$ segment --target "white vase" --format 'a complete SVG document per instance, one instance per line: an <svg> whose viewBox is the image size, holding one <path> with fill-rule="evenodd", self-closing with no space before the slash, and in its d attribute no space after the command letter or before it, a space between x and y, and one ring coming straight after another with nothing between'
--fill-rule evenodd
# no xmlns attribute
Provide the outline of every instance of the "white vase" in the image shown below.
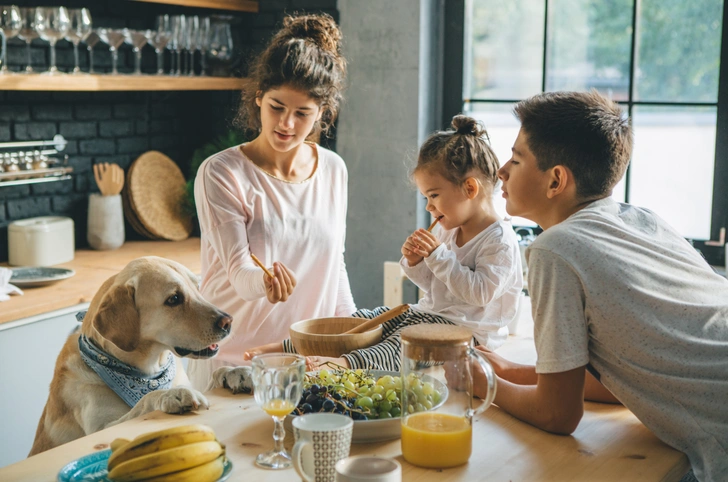
<svg viewBox="0 0 728 482"><path fill-rule="evenodd" d="M91 194L89 198L88 221L87 241L92 248L98 250L111 250L116 249L123 245L125 238L124 218L121 195L103 196L99 194Z"/></svg>

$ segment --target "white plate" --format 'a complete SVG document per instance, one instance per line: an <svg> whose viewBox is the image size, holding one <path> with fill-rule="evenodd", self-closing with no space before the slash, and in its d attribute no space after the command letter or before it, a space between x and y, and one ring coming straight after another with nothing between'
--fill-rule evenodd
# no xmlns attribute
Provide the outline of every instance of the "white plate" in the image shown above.
<svg viewBox="0 0 728 482"><path fill-rule="evenodd" d="M352 443L367 443L394 440L401 437L401 417L395 417L397 418L385 419L365 420L361 421L354 420L354 424L352 436ZM434 409L441 406L446 400L448 396L448 391L447 386L437 379L425 375L423 379L431 382L440 394L441 398L439 403L432 408ZM376 379L386 375L397 376L401 376L400 372L379 370L370 370L371 375ZM287 430L292 433L292 419L295 415L290 415L285 418L284 425Z"/></svg>
<svg viewBox="0 0 728 482"><path fill-rule="evenodd" d="M72 277L76 272L70 269L46 267L23 267L21 268L11 268L12 272L10 283L19 287L23 288L44 286L50 284Z"/></svg>

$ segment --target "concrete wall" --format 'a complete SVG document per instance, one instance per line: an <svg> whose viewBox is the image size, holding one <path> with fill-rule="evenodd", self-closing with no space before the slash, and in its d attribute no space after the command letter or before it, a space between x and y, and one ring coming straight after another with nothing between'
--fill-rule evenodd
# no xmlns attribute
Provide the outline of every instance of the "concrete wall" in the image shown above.
<svg viewBox="0 0 728 482"><path fill-rule="evenodd" d="M340 25L344 35L344 50L349 62L349 86L337 129L337 150L347 163L349 174L349 200L347 224L346 260L355 301L358 307L371 308L382 304L383 261L399 260L401 244L418 225L418 195L408 175L416 159L417 149L424 136L432 130L438 109L437 90L438 13L442 0L366 0L339 0ZM420 226L427 221L420 215Z"/></svg>

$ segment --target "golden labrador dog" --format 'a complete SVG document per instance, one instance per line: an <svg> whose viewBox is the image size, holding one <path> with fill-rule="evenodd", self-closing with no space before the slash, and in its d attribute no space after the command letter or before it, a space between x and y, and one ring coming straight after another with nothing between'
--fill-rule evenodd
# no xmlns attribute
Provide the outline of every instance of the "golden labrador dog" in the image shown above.
<svg viewBox="0 0 728 482"><path fill-rule="evenodd" d="M191 388L179 357L204 358L215 356L219 348L217 344L230 333L232 318L203 299L199 291L196 276L181 264L159 257L143 257L130 262L120 273L109 278L96 293L84 318L80 331L70 335L57 360L48 398L38 426L30 456L105 428L156 410L168 413L181 413L208 407L208 401L201 393Z"/></svg>

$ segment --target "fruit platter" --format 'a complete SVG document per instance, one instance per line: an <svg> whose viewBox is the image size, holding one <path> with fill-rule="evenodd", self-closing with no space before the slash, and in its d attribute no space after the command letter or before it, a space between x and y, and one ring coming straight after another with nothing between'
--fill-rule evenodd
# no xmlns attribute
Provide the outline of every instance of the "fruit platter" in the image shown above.
<svg viewBox="0 0 728 482"><path fill-rule="evenodd" d="M210 427L199 424L174 427L169 429L143 434L133 440L117 439L111 443L111 448L90 454L75 460L65 466L59 471L57 481L62 482L130 482L140 480L159 482L165 481L188 482L221 482L228 478L232 469L232 465L225 455L225 446L218 441L214 432Z"/></svg>
<svg viewBox="0 0 728 482"><path fill-rule="evenodd" d="M339 413L351 417L354 421L352 443L366 443L398 439L401 434L401 422L400 417L403 409L401 401L402 380L399 372L369 369L365 370L360 369L354 370L337 367L331 369L323 368L316 372L309 372L304 380L302 396L297 407L284 422L286 429L292 432L292 417L308 413L327 412ZM420 380L411 380L408 384L419 402L404 408L410 413L432 410L442 405L448 397L448 388L437 379L424 375Z"/></svg>

